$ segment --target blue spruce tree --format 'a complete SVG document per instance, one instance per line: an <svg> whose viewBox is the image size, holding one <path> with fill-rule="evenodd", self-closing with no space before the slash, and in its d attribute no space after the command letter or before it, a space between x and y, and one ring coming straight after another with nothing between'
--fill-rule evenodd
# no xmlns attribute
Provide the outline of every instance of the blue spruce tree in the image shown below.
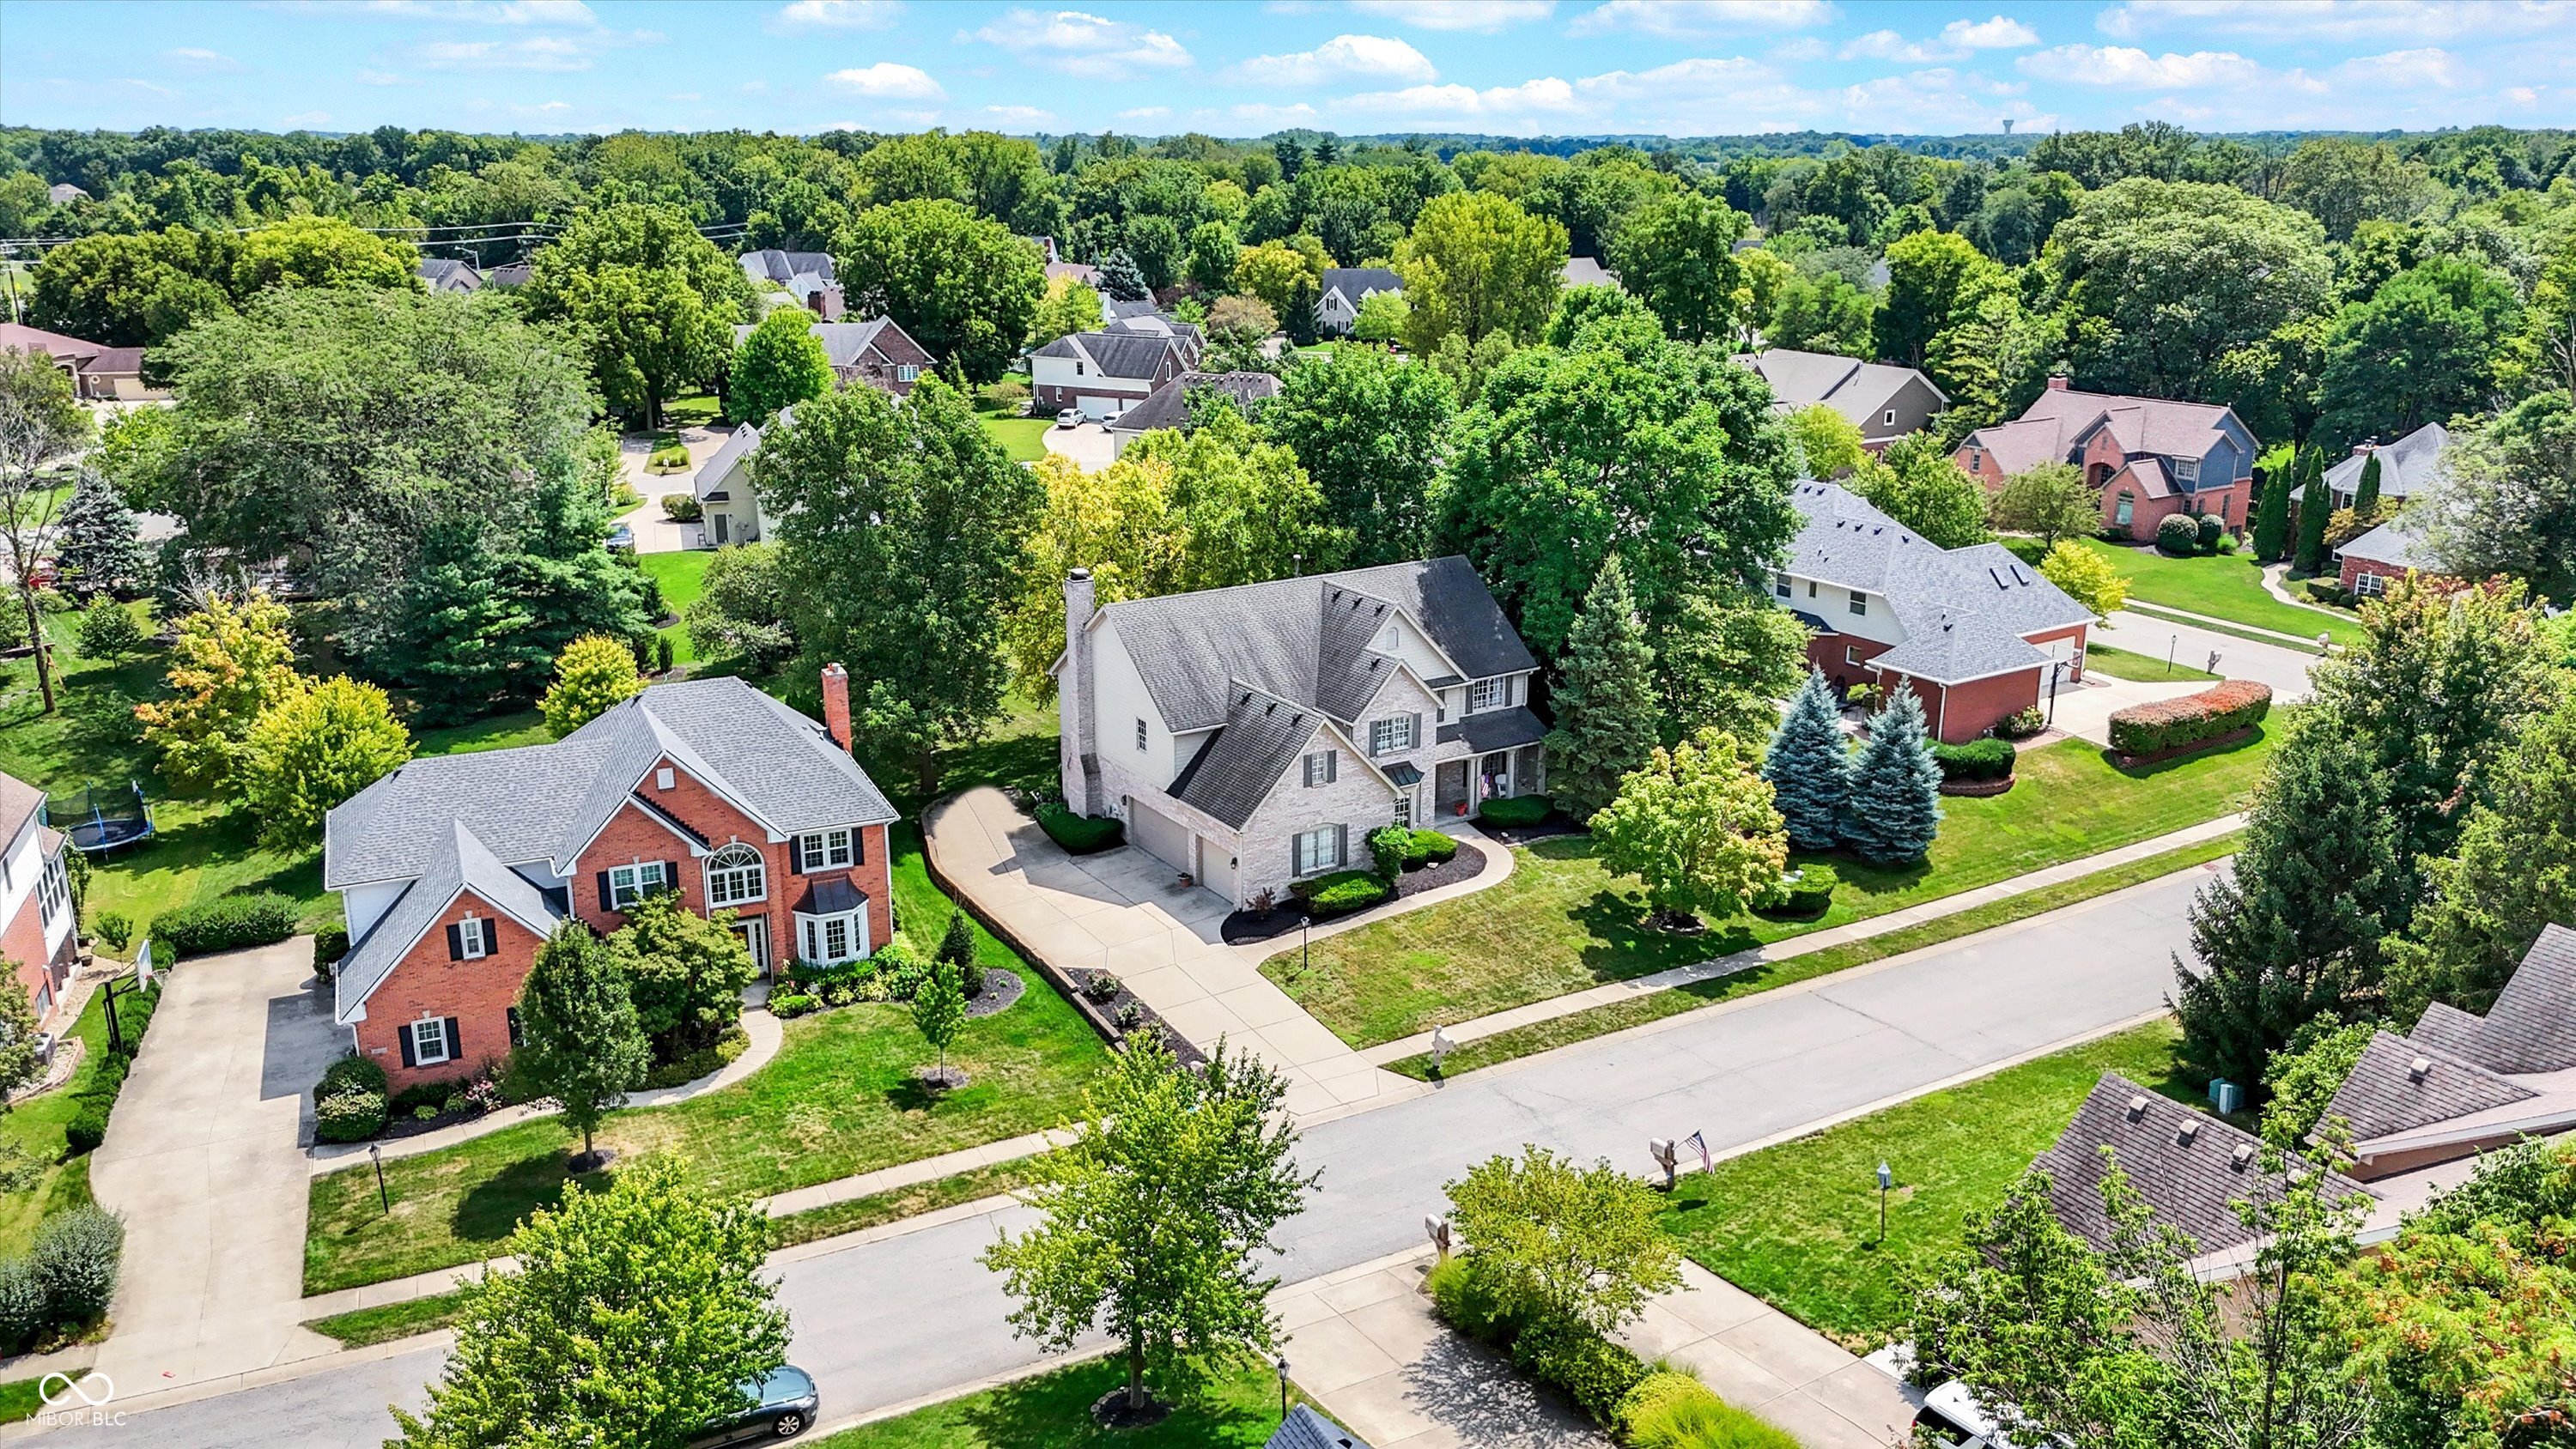
<svg viewBox="0 0 2576 1449"><path fill-rule="evenodd" d="M1845 740L1837 728L1838 704L1833 688L1821 671L1812 671L1771 740L1760 773L1775 789L1775 806L1783 817L1791 846L1806 850L1827 850L1839 843L1844 812L1849 798L1849 760Z"/></svg>
<svg viewBox="0 0 2576 1449"><path fill-rule="evenodd" d="M1843 843L1864 860L1880 864L1908 864L1924 858L1936 835L1941 813L1938 801L1939 769L1932 756L1922 706L1909 687L1902 684L1881 709L1869 717L1869 739L1851 766L1849 803L1842 833Z"/></svg>

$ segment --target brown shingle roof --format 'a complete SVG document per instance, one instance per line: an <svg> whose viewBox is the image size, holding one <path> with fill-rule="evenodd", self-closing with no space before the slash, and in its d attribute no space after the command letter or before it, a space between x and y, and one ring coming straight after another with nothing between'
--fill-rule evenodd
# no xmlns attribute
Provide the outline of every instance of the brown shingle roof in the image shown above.
<svg viewBox="0 0 2576 1449"><path fill-rule="evenodd" d="M2385 1031L2377 1033L2325 1110L2347 1121L2354 1141L2363 1142L2531 1099L2539 1094L2440 1049Z"/></svg>

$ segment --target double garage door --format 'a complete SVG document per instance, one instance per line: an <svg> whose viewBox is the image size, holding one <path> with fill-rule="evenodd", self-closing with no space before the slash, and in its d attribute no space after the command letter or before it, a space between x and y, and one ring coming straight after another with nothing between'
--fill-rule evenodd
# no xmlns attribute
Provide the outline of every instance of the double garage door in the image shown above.
<svg viewBox="0 0 2576 1449"><path fill-rule="evenodd" d="M1182 824L1132 797L1127 800L1129 842L1178 873L1197 876L1202 870L1206 871L1199 883L1232 901L1235 872L1232 861L1212 846L1199 852L1192 832Z"/></svg>

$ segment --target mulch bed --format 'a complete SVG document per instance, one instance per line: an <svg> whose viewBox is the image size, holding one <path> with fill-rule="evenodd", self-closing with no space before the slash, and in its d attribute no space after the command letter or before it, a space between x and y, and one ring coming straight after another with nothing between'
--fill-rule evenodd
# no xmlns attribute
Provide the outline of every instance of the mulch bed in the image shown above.
<svg viewBox="0 0 2576 1449"><path fill-rule="evenodd" d="M1267 912L1236 910L1220 926L1221 938L1229 945L1257 944L1293 932L1305 921L1338 921L1352 917L1364 917L1397 901L1472 879L1483 871L1485 858L1474 843L1462 841L1460 850L1449 860L1399 874L1391 899L1358 911L1311 917L1306 903L1293 898Z"/></svg>
<svg viewBox="0 0 2576 1449"><path fill-rule="evenodd" d="M428 1119L422 1119L412 1116L389 1118L384 1128L369 1140L392 1141L427 1134L455 1124L480 1119L486 1112L475 1110L462 1110L453 1112L442 1112Z"/></svg>
<svg viewBox="0 0 2576 1449"><path fill-rule="evenodd" d="M1112 974L1096 968L1074 968L1065 971L1076 986L1069 999L1113 1043L1123 1039L1128 1030L1118 1025L1120 1015L1131 1002L1141 1015L1136 1029L1158 1031L1168 1048L1183 1065L1203 1066L1207 1058L1190 1041L1165 1023L1158 1013L1122 983L1116 993L1104 1000L1094 998L1088 987L1095 977Z"/></svg>
<svg viewBox="0 0 2576 1449"><path fill-rule="evenodd" d="M1015 972L997 968L988 968L984 974L984 990L967 1001L966 1015L970 1020L992 1016L1010 1007L1020 999L1026 988L1026 982Z"/></svg>

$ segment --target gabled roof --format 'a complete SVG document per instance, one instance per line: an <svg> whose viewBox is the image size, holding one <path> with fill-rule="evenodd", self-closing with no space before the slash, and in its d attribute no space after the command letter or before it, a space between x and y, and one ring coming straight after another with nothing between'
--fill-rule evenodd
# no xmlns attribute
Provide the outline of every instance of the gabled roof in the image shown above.
<svg viewBox="0 0 2576 1449"><path fill-rule="evenodd" d="M2547 1073L2576 1069L2576 931L2553 923L2544 928L2484 1017L2478 1044L2479 1061L2495 1071L2522 1073Z"/></svg>
<svg viewBox="0 0 2576 1449"><path fill-rule="evenodd" d="M1352 1433L1327 1419L1307 1405L1299 1404L1293 1408L1265 1445L1265 1449L1370 1449L1369 1445Z"/></svg>
<svg viewBox="0 0 2576 1449"><path fill-rule="evenodd" d="M814 274L827 283L836 279L834 258L829 252L794 252L777 249L764 249L740 255L739 262L746 276L756 281L763 280L784 283L801 274Z"/></svg>
<svg viewBox="0 0 2576 1449"><path fill-rule="evenodd" d="M1394 661L1367 649L1378 628L1395 612L1409 618L1466 679L1529 671L1537 665L1467 559L1452 557L1108 604L1094 620L1113 620L1166 726L1179 733L1223 725L1238 686L1249 686L1281 699L1322 709L1345 723L1392 671Z"/></svg>
<svg viewBox="0 0 2576 1449"><path fill-rule="evenodd" d="M2032 1165L2049 1173L2054 1214L2070 1233L2102 1252L2113 1247L2114 1234L2099 1191L2105 1170L2101 1149L2107 1147L2131 1185L2149 1205L2156 1220L2191 1237L2203 1255L2249 1243L2256 1235L2241 1220L2234 1205L2278 1193L2279 1184L2260 1169L2260 1140L2224 1121L2157 1094L2115 1072L2105 1072L2056 1143ZM2339 1175L2331 1180L2337 1199L2368 1191Z"/></svg>
<svg viewBox="0 0 2576 1449"><path fill-rule="evenodd" d="M464 823L453 821L424 830L421 843L427 850L420 873L344 956L334 974L335 1021L344 1026L431 925L439 920L463 891L469 891L540 936L548 935L566 913L559 901L501 861Z"/></svg>
<svg viewBox="0 0 2576 1449"><path fill-rule="evenodd" d="M1884 598L1905 632L1905 639L1871 663L1937 682L1954 683L2047 664L2047 655L2026 641L2025 635L2092 621L2091 612L1996 543L1946 551L1914 534L1854 493L1836 484L1802 480L1793 486L1792 500L1805 520L1789 551L1788 573Z"/></svg>
<svg viewBox="0 0 2576 1449"><path fill-rule="evenodd" d="M1105 379L1151 379L1181 344L1173 337L1147 333L1101 331L1071 334L1039 347L1033 356L1053 358L1077 358L1088 362L1096 374Z"/></svg>
<svg viewBox="0 0 2576 1449"><path fill-rule="evenodd" d="M1565 287L1596 286L1617 287L1621 285L1618 275L1606 267L1596 257L1570 256L1560 269L1560 280Z"/></svg>
<svg viewBox="0 0 2576 1449"><path fill-rule="evenodd" d="M809 326L809 333L822 344L828 361L836 370L858 367L888 332L909 338L890 317L879 316L834 322L816 321ZM734 334L737 345L755 329L751 324L734 324Z"/></svg>
<svg viewBox="0 0 2576 1449"><path fill-rule="evenodd" d="M2428 423L2396 441L2367 452L2354 452L2324 471L2323 479L2330 493L2345 494L2356 492L2369 456L2374 452L2381 465L2379 490L2382 497L2402 498L2423 490L2444 476L2449 434L2440 423Z"/></svg>
<svg viewBox="0 0 2576 1449"><path fill-rule="evenodd" d="M1318 731L1332 723L1314 706L1294 703L1248 686L1236 685L1231 692L1225 719L1174 779L1168 794L1240 830Z"/></svg>
<svg viewBox="0 0 2576 1449"><path fill-rule="evenodd" d="M0 322L0 350L17 350L33 355L45 355L70 363L77 369L82 368L104 349L102 345L16 323Z"/></svg>
<svg viewBox="0 0 2576 1449"><path fill-rule="evenodd" d="M437 258L421 258L417 263L417 274L433 290L461 281L464 290L478 289L484 279L482 273L466 261Z"/></svg>
<svg viewBox="0 0 2576 1449"><path fill-rule="evenodd" d="M737 426L717 452L701 465L693 476L693 494L701 500L708 498L712 491L723 487L743 460L756 452L762 437L761 430L754 424L744 423Z"/></svg>
<svg viewBox="0 0 2576 1449"><path fill-rule="evenodd" d="M45 795L40 789L11 775L0 773L0 849L15 841L30 819L39 815L45 803Z"/></svg>
<svg viewBox="0 0 2576 1449"><path fill-rule="evenodd" d="M2385 1031L2377 1032L2325 1111L2346 1121L2356 1144L2532 1099L2540 1094L2441 1049Z"/></svg>
<svg viewBox="0 0 2576 1449"><path fill-rule="evenodd" d="M1179 427L1188 420L1188 396L1195 388L1217 388L1232 396L1238 404L1248 405L1276 395L1283 384L1272 374L1249 371L1214 373L1192 371L1179 374L1108 424L1113 432L1140 432Z"/></svg>
<svg viewBox="0 0 2576 1449"><path fill-rule="evenodd" d="M2435 505L2428 503L2403 508L2392 518L2335 549L2337 556L2430 573L2439 573L2445 569L2431 538Z"/></svg>
<svg viewBox="0 0 2576 1449"><path fill-rule="evenodd" d="M1877 426L1891 399L1917 381L1945 404L1947 396L1915 369L1830 354L1780 348L1739 355L1736 360L1768 381L1778 406L1791 411L1822 403L1867 431Z"/></svg>
<svg viewBox="0 0 2576 1449"><path fill-rule="evenodd" d="M1389 267L1344 267L1322 269L1319 283L1321 292L1339 291L1355 307L1370 292L1402 292L1403 284L1399 274Z"/></svg>
<svg viewBox="0 0 2576 1449"><path fill-rule="evenodd" d="M2151 453L2167 457L2202 458L2233 423L2234 431L2251 440L2252 435L2227 407L2122 395L2097 394L2054 385L2041 393L2019 419L1973 432L1962 445L1992 452L2003 471L2013 475L2045 461L2070 461L2074 452L2095 430L2107 427L2125 454Z"/></svg>

